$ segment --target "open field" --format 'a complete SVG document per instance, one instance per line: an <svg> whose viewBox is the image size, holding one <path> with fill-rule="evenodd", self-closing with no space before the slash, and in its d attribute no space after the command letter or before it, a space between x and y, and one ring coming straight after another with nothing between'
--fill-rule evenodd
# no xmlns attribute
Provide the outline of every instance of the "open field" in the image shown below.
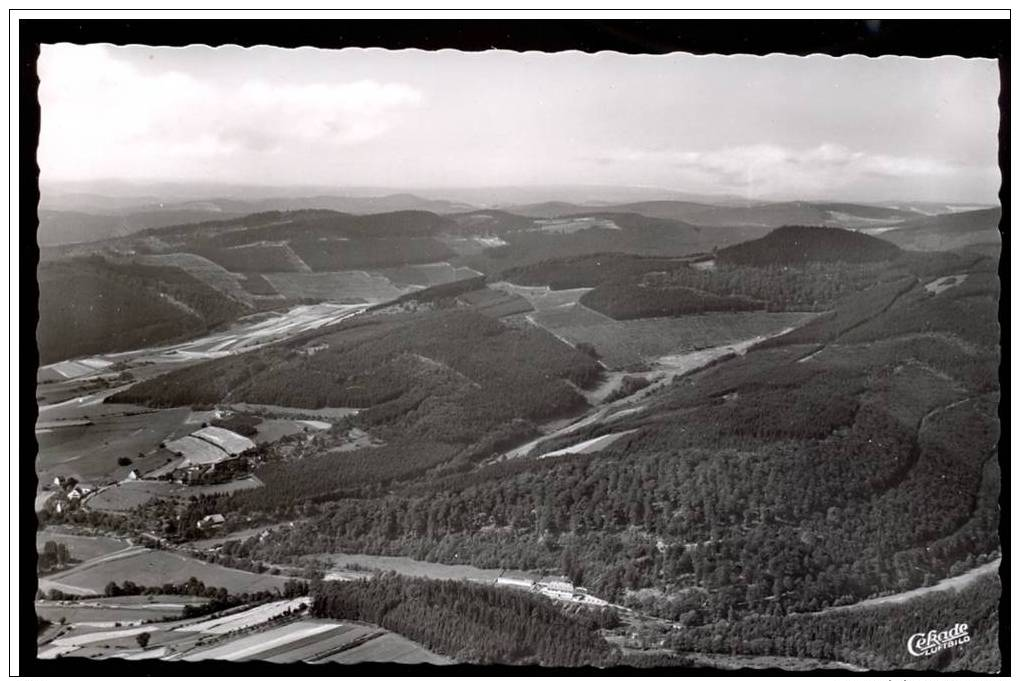
<svg viewBox="0 0 1020 681"><path fill-rule="evenodd" d="M452 565L421 560L400 556L386 556L362 554L334 553L332 554L318 554L313 557L331 563L336 569L327 573L326 579L348 579L355 575L364 576L364 570L392 571L405 576L447 580L468 580L493 584L505 584L510 584L505 580L518 580L532 584L551 578L541 574L492 568L480 568L469 565Z"/></svg>
<svg viewBox="0 0 1020 681"><path fill-rule="evenodd" d="M306 608L310 602L310 597L302 597L293 599L271 602L228 615L178 627L177 631L196 632L214 634L225 634L262 624L277 616L290 612L296 612L303 604Z"/></svg>
<svg viewBox="0 0 1020 681"><path fill-rule="evenodd" d="M620 438L634 431L630 430L603 435L568 447L567 447L548 452L539 456L539 458L548 458L576 454L585 454L601 451L612 444Z"/></svg>
<svg viewBox="0 0 1020 681"><path fill-rule="evenodd" d="M529 302L535 310L541 311L575 303L577 303L583 295L591 290L590 288L582 288L555 290L545 286L522 286L503 281L490 284L491 288L520 296Z"/></svg>
<svg viewBox="0 0 1020 681"><path fill-rule="evenodd" d="M140 264L170 266L179 267L195 278L231 298L249 307L253 307L251 295L241 286L240 281L243 275L232 273L208 259L191 253L174 253L170 254L136 256L135 260Z"/></svg>
<svg viewBox="0 0 1020 681"><path fill-rule="evenodd" d="M322 429L309 424L311 422L295 419L264 419L257 427L257 432L252 439L257 443L264 443L273 442L292 435L313 433ZM333 424L325 424L329 427Z"/></svg>
<svg viewBox="0 0 1020 681"><path fill-rule="evenodd" d="M202 618L185 622L155 622L143 625L136 620L114 619L90 621L68 618L68 624L45 636L38 656L43 659L65 656L96 658L239 661L257 659L280 663L307 662L385 662L447 664L453 662L449 658L432 653L417 643L373 625L345 621L310 618L306 615L275 624L266 622L266 617L252 618L253 613L291 605L293 601L279 601L218 618ZM148 615L162 609L168 613L179 605L154 597L160 601L138 611ZM99 607L80 607L75 610L116 611L112 602L118 599L95 599L105 603ZM144 632L152 636L147 649L140 649L135 637ZM64 611L47 605L47 613L57 615ZM229 626L221 631L215 628L229 621L239 626ZM123 613L136 613L124 607ZM255 627L245 632L242 627Z"/></svg>
<svg viewBox="0 0 1020 681"><path fill-rule="evenodd" d="M397 288L413 287L429 287L481 276L481 273L468 267L459 267L452 265L448 262L438 262L419 265L410 265L380 270L379 273L386 277Z"/></svg>
<svg viewBox="0 0 1020 681"><path fill-rule="evenodd" d="M593 345L605 364L613 369L654 362L664 356L672 356L773 334L786 328L799 326L815 316L811 313L781 313L749 312L717 313L620 321L614 320L579 305L530 313L528 317L554 334L572 344L583 342Z"/></svg>
<svg viewBox="0 0 1020 681"><path fill-rule="evenodd" d="M153 480L128 480L100 490L86 500L85 506L90 509L99 511L120 512L128 511L156 498L185 498L207 494L233 493L239 490L261 487L262 483L253 476L215 485L191 485Z"/></svg>
<svg viewBox="0 0 1020 681"><path fill-rule="evenodd" d="M384 634L385 630L371 625L343 622L334 628L273 649L265 654L267 661L279 663L324 661L328 657L335 655L344 649L356 647Z"/></svg>
<svg viewBox="0 0 1020 681"><path fill-rule="evenodd" d="M157 620L167 617L180 617L186 605L197 605L206 602L205 598L182 596L169 596L155 595L151 596L121 597L92 599L54 603L41 601L36 603L35 608L38 614L53 622L58 622L62 619L73 624L87 624L91 626L115 627L116 622L126 627L129 623L139 624L147 620Z"/></svg>
<svg viewBox="0 0 1020 681"><path fill-rule="evenodd" d="M222 587L233 593L283 589L286 578L266 574L260 575L204 562L197 559L162 550L141 550L141 552L101 563L82 566L49 577L52 581L72 587L101 593L108 582L130 580L142 586L150 586L185 582L194 576L208 586Z"/></svg>
<svg viewBox="0 0 1020 681"><path fill-rule="evenodd" d="M475 310L487 316L500 318L530 312L535 308L522 296L502 290L485 287L480 289L462 294L457 298L459 302L469 305Z"/></svg>
<svg viewBox="0 0 1020 681"><path fill-rule="evenodd" d="M388 632L361 645L325 658L321 661L348 664L364 662L391 662L405 664L425 664L442 665L453 664L453 660L433 653L416 643L394 633Z"/></svg>
<svg viewBox="0 0 1020 681"><path fill-rule="evenodd" d="M73 558L83 561L91 560L123 550L131 546L127 541L107 536L91 536L61 533L48 530L42 530L36 534L36 543L38 550L42 549L46 542L51 541L65 544Z"/></svg>
<svg viewBox="0 0 1020 681"><path fill-rule="evenodd" d="M262 658L273 650L338 629L339 623L325 621L301 620L270 630L235 639L221 645L203 649L181 658L186 661L193 661L213 659L226 661L257 657Z"/></svg>
<svg viewBox="0 0 1020 681"><path fill-rule="evenodd" d="M72 475L80 480L92 482L108 479L124 479L132 467L142 471L151 470L163 464L165 456L150 454L165 439L186 435L190 427L185 423L189 410L185 408L175 408L130 415L93 417L89 419L91 425L78 425L46 429L36 435L39 445L39 454L36 460L36 468L42 481L50 480L55 475ZM133 462L128 466L120 466L117 462L120 457L129 457ZM91 410L82 409L83 414L90 416Z"/></svg>
<svg viewBox="0 0 1020 681"><path fill-rule="evenodd" d="M357 270L337 272L319 272L267 273L263 275L275 289L288 298L300 300L305 299L375 304L397 298L411 289L395 286L386 276Z"/></svg>
<svg viewBox="0 0 1020 681"><path fill-rule="evenodd" d="M329 407L316 409L244 403L234 403L229 405L230 410L263 415L278 415L311 418L315 420L321 420L338 419L358 414L360 410L351 408L339 407Z"/></svg>

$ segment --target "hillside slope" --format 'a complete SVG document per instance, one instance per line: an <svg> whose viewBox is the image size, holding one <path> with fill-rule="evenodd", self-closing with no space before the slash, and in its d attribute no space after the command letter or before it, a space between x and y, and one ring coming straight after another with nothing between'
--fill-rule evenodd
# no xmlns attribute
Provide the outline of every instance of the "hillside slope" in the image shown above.
<svg viewBox="0 0 1020 681"><path fill-rule="evenodd" d="M746 265L770 265L801 264L809 262L841 262L856 263L889 260L898 256L900 251L896 246L880 239L857 232L835 228L791 226L776 229L760 239L741 243L718 251L717 258L721 262Z"/></svg>

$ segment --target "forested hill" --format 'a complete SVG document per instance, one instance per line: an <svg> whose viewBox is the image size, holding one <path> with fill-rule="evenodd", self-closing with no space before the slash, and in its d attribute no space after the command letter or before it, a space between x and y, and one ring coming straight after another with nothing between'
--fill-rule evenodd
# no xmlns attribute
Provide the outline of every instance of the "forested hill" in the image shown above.
<svg viewBox="0 0 1020 681"><path fill-rule="evenodd" d="M900 249L892 243L858 232L836 228L795 226L787 226L776 229L764 237L718 250L717 257L722 262L734 264L764 266L775 264L802 264L812 262L873 262L893 259L901 253Z"/></svg>
<svg viewBox="0 0 1020 681"><path fill-rule="evenodd" d="M207 238L217 245L229 246L266 240L285 240L293 238L330 238L403 237L421 237L433 235L452 224L446 219L429 211L409 210L376 214L358 215L329 210L309 209L293 211L273 211L253 214L229 220L214 221L148 230L144 234L159 237L165 240Z"/></svg>

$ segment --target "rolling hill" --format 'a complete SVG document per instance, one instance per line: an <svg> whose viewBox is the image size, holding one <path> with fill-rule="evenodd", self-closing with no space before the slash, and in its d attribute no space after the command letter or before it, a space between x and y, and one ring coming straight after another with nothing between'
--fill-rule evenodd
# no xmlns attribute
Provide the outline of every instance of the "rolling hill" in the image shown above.
<svg viewBox="0 0 1020 681"><path fill-rule="evenodd" d="M544 218L586 214L595 211L619 213L634 213L648 217L682 222L701 227L739 226L776 227L793 224L805 224L850 227L890 224L916 218L918 212L865 204L810 202L769 202L751 201L723 204L668 200L661 200L619 204L604 205L597 208L561 202L553 202L512 207L512 211L518 214Z"/></svg>
<svg viewBox="0 0 1020 681"><path fill-rule="evenodd" d="M36 273L40 290L38 326L36 333L41 365L83 355L125 350L192 336L251 312L249 308L193 277L180 268L116 263L97 257L41 264Z"/></svg>
<svg viewBox="0 0 1020 681"><path fill-rule="evenodd" d="M762 238L721 249L717 253L717 260L726 263L757 266L800 264L811 262L841 262L856 263L889 260L899 256L900 249L886 241L857 232L833 228L789 226L777 229Z"/></svg>
<svg viewBox="0 0 1020 681"><path fill-rule="evenodd" d="M903 248L925 251L944 251L986 244L1000 246L1002 241L999 228L1002 215L1001 208L984 209L944 214L920 218L901 223L881 232L881 237L898 245Z"/></svg>

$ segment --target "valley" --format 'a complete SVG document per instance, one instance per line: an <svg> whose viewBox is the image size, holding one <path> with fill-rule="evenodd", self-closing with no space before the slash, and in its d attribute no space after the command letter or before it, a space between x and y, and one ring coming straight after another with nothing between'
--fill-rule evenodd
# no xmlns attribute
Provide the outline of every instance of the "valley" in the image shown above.
<svg viewBox="0 0 1020 681"><path fill-rule="evenodd" d="M662 203L580 211L542 209L346 214L316 209L166 226L72 247L42 264L44 298L95 295L90 307L72 301L40 322L36 488L39 544L63 545L70 556L39 575L40 656L172 660L554 664L732 664L929 670L869 636L854 651L832 645L866 617L909 602L998 626L987 606L999 591L997 518L998 362L996 259L974 250L903 250L885 236L901 230L922 245L929 222L898 209L808 204L726 212ZM784 227L791 215L816 215L829 227ZM780 634L762 644L761 621ZM137 289L130 306L117 295L126 288Z"/></svg>

